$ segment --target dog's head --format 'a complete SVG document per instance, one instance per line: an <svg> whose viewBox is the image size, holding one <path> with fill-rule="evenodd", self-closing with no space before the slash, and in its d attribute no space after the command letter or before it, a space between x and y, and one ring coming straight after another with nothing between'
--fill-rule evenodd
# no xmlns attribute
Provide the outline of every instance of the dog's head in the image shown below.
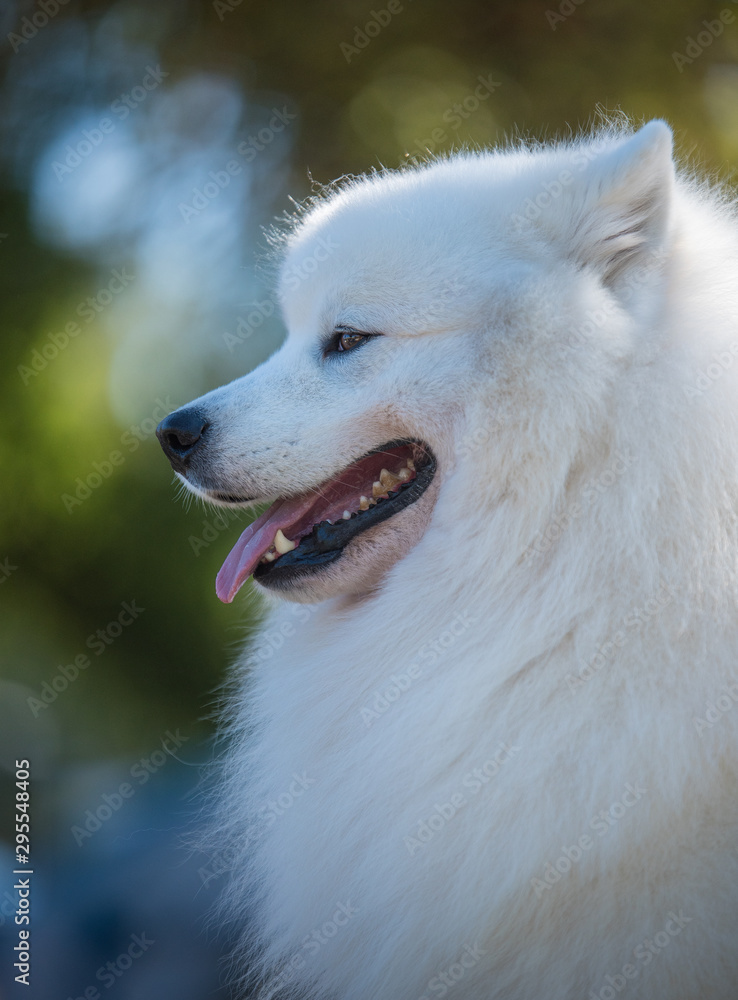
<svg viewBox="0 0 738 1000"><path fill-rule="evenodd" d="M425 534L441 491L464 462L477 498L508 485L516 469L534 469L530 459L536 448L570 452L573 445L541 427L538 443L518 444L521 428L551 409L553 395L564 409L579 405L572 393L596 396L629 349L622 316L636 302L629 277L665 240L672 173L669 129L653 122L634 136L539 150L464 155L417 168L351 180L315 203L286 238L279 296L289 335L281 349L255 371L198 399L167 417L158 428L158 437L178 476L193 492L220 505L272 504L241 536L218 576L220 599L230 602L249 574L261 585L298 601L368 592ZM608 321L585 335L598 344L591 359L581 362L581 344L564 341L586 308L606 309ZM477 455L462 443L481 433L485 444L485 467L474 472ZM494 459L495 442L483 430L493 424L501 433L497 466ZM575 419L560 421L570 435ZM573 358L581 370L571 379Z"/></svg>

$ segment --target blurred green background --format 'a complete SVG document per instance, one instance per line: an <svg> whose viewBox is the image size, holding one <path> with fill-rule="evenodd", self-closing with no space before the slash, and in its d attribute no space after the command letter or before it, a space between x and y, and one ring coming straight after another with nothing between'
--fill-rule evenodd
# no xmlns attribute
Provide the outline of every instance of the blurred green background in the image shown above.
<svg viewBox="0 0 738 1000"><path fill-rule="evenodd" d="M182 500L152 431L166 411L257 366L280 342L284 329L271 311L273 270L262 228L313 190L312 184L465 146L483 146L519 136L552 137L592 124L599 113L623 112L637 121L662 116L674 126L680 157L729 183L738 177L738 2L675 0L667 4L614 0L488 2L427 0L288 2L162 0L59 4L4 0L0 8L3 79L0 95L0 371L4 432L0 438L0 754L4 844L10 845L11 766L16 757L31 758L36 779L33 829L56 872L112 871L122 837L144 876L154 848L134 846L140 830L177 830L198 775L194 765L209 757L214 693L258 612L246 589L232 607L215 600L214 577L246 519L219 520L212 511ZM181 761L154 773L125 833L116 822L80 846L71 832L76 822L164 740L168 731L182 733ZM85 987L86 950L115 948L125 922L93 947L102 919L94 893L84 911L74 910L73 891L48 876L37 913L52 948L60 909L78 918L66 973L50 996ZM116 986L119 996L171 995L131 976ZM193 928L203 881L192 876ZM155 968L173 975L176 949ZM74 659L84 654L90 661L72 681ZM142 610L120 625L124 602ZM190 981L176 996L200 996Z"/></svg>

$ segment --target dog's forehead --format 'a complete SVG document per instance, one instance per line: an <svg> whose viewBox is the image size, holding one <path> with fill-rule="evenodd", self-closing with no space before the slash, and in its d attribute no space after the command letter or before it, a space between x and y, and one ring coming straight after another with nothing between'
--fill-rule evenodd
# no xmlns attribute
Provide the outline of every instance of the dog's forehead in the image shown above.
<svg viewBox="0 0 738 1000"><path fill-rule="evenodd" d="M360 183L336 194L325 202L316 204L291 236L284 270L299 268L312 270L309 261L311 257L329 262L333 271L360 268L375 273L390 269L393 263L410 254L420 260L431 251L427 240L434 227L430 222L434 218L439 224L439 207L420 191L407 185L397 185L388 177L379 181ZM443 237L438 229L437 243L448 243L448 234L455 222L451 219L443 219Z"/></svg>
<svg viewBox="0 0 738 1000"><path fill-rule="evenodd" d="M383 302L424 305L430 297L448 299L463 286L471 284L482 253L489 267L509 254L505 228L499 221L504 215L494 204L480 207L473 192L456 177L426 171L403 171L359 180L314 206L290 235L280 275L280 296L287 325L314 324L319 311L348 304L379 310Z"/></svg>

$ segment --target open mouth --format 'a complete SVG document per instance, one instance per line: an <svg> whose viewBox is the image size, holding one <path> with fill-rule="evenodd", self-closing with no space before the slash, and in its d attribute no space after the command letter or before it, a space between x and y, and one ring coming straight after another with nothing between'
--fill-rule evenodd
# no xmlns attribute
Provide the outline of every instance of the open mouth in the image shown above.
<svg viewBox="0 0 738 1000"><path fill-rule="evenodd" d="M362 532L386 520L418 500L428 487L436 471L436 460L427 445L411 440L384 444L344 469L335 477L314 490L277 501L245 530L223 564L216 581L216 591L221 602L230 603L250 574L260 581L285 582L315 570L338 559L349 542Z"/></svg>

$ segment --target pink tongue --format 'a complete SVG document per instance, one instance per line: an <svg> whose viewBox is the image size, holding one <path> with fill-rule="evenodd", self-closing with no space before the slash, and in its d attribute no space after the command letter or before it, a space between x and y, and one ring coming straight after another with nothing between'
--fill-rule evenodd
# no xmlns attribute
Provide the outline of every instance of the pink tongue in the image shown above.
<svg viewBox="0 0 738 1000"><path fill-rule="evenodd" d="M245 530L226 559L216 579L216 594L223 603L230 603L247 578L252 574L273 543L277 531L281 529L287 538L299 544L299 540L309 534L315 524L328 520L335 523L346 509L356 510L360 495L371 496L372 482L378 480L382 467L399 468L412 453L409 446L401 445L384 451L371 453L345 469L335 478L316 489L290 499L277 501Z"/></svg>
<svg viewBox="0 0 738 1000"><path fill-rule="evenodd" d="M298 523L320 499L313 494L286 500L277 501L263 514L244 530L236 544L227 557L216 578L216 594L223 603L231 603L236 594L247 578L251 575L261 559L271 546L277 531L280 527L288 538L295 533L288 530Z"/></svg>

